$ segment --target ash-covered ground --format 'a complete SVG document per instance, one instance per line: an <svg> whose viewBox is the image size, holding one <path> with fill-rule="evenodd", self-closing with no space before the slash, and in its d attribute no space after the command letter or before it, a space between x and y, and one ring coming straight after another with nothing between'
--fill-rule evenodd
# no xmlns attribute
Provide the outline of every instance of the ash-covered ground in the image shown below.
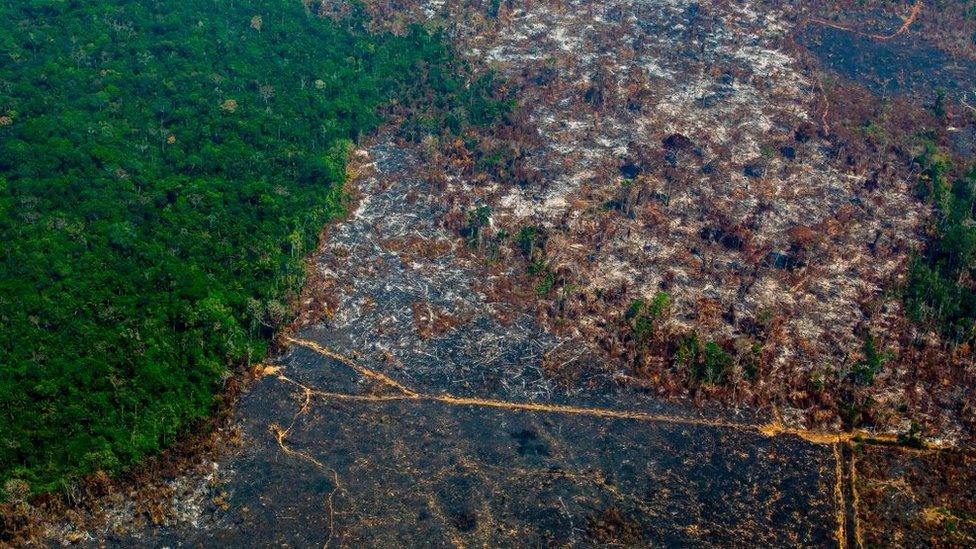
<svg viewBox="0 0 976 549"><path fill-rule="evenodd" d="M843 433L840 389L829 385L856 364L868 334L899 354L906 325L896 287L913 252L923 247L929 207L912 195L913 174L881 163L866 170L845 161L830 133L838 120L830 86L875 70L862 85L878 95L916 89L924 71L905 72L891 89L882 72L922 58L961 95L974 78L937 45L906 36L879 41L797 17L792 3L609 0L604 2L366 3L393 29L413 20L446 26L461 53L519 88L512 129L485 136L480 145L502 151L500 164L476 166L449 141L432 136L420 143L405 143L390 129L352 155L354 206L350 217L330 228L310 267L310 281L289 352L268 366L237 409L243 444L214 464L214 474L177 479L188 498L187 508L154 521L128 507L107 516L103 527L82 533L63 525L57 536L110 545L559 546L601 545L658 546L843 546L897 540L877 528L892 513L932 514L938 525L971 518L931 505L885 504L886 479L926 467L929 457L893 458L867 469L862 462L882 452ZM932 442L965 447L974 411L965 388L946 387L897 362L866 389L875 410L863 433L894 444L915 420ZM717 384L694 380L673 358L673 341L691 336L722 348L733 360ZM661 292L669 297L649 343L637 343L626 314L634 300L652 301Z"/></svg>
<svg viewBox="0 0 976 549"><path fill-rule="evenodd" d="M129 507L107 516L103 528L81 534L67 526L59 535L118 546L290 545L383 546L398 543L421 546L628 545L731 545L744 540L762 546L834 544L846 521L837 492L839 468L837 445L777 432L767 418L669 404L615 384L598 369L583 388L567 387L548 378L538 366L560 343L521 312L507 312L508 303L490 303L469 285L481 273L479 259L463 246L455 250L454 235L434 223L439 202L419 177L401 177L416 170L409 150L382 142L357 154L359 200L351 217L330 230L317 265L319 285L340 298L309 302L325 308L325 317L295 333L292 349L275 364L258 367L260 377L238 407L242 444L214 466L215 474L197 481L206 497L194 498L199 490L182 478L188 502L168 501L177 512L161 516L158 524ZM412 236L429 243L433 234L444 242L427 262L412 261L403 255Z"/></svg>
<svg viewBox="0 0 976 549"><path fill-rule="evenodd" d="M899 293L911 258L924 248L932 207L916 197L917 175L910 146L854 152L838 135L869 134L872 126L856 127L852 95L866 94L885 118L916 117L902 105L928 105L932 90L951 80L950 95L964 102L976 82L973 59L909 31L946 23L944 12L869 6L842 20L816 3L666 1L538 2L523 4L369 3L380 21L433 21L448 28L462 53L519 88L512 127L483 138L479 146L490 152L475 160L451 142L431 136L420 149L422 173L436 199L431 224L454 231L453 248L474 273L469 283L503 325L517 309L532 316L539 328L557 343L540 367L571 390L585 390L596 376L672 399L691 399L778 413L792 426L836 431L861 426L889 433L907 433L913 421L922 425L927 437L948 445L971 439L976 413L964 391L975 375L971 358L940 355L938 338L907 323ZM389 237L406 265L426 265L445 249L444 236L424 231ZM679 360L681 340L713 345L727 356L721 372L703 375ZM869 339L893 358L865 388L851 381ZM635 333L632 306L665 294L666 307L656 313L650 338ZM921 121L903 133L945 132L960 151L971 145L973 123L933 129ZM442 304L438 310L463 326L467 311L455 316ZM925 340L932 353L919 355L917 342ZM443 275L444 287L457 280Z"/></svg>

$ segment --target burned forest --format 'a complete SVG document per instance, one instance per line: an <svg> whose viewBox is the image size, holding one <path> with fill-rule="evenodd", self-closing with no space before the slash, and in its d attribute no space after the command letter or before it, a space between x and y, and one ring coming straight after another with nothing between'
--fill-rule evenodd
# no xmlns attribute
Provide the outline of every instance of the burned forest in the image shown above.
<svg viewBox="0 0 976 549"><path fill-rule="evenodd" d="M976 545L976 6L972 0L457 0L263 0L210 13L210 0L192 0L192 8L114 0L103 10L47 1L8 12L17 29L0 33L13 50L0 75L0 228L12 244L0 274L0 317L13 328L0 349L0 400L9 411L1 439L0 545L163 546L706 547L962 547ZM53 20L71 31L73 43L56 46ZM59 112L72 133L58 136L53 115ZM44 75L56 65L68 75L54 82Z"/></svg>

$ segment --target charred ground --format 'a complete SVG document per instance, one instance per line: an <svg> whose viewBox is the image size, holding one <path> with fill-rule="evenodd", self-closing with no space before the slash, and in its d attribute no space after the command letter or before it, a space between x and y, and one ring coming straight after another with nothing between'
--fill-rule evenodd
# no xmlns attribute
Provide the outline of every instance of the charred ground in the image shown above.
<svg viewBox="0 0 976 549"><path fill-rule="evenodd" d="M236 411L243 445L216 461L220 475L167 480L201 497L190 513L174 498L159 516L116 502L106 521L63 523L52 535L116 543L209 542L377 544L401 540L442 545L727 544L788 545L964 545L972 541L973 363L968 341L954 341L934 322L917 322L907 314L905 292L917 261L939 235L939 207L920 188L965 179L973 159L973 23L965 2L893 5L880 2L619 2L366 2L375 24L397 31L413 20L442 25L473 66L490 69L492 92L516 101L504 124L449 137L412 124L395 124L352 156L354 204L350 218L331 228L314 257L289 352L255 372L258 380ZM322 14L341 17L346 9L328 2ZM934 154L944 155L946 170L933 173Z"/></svg>

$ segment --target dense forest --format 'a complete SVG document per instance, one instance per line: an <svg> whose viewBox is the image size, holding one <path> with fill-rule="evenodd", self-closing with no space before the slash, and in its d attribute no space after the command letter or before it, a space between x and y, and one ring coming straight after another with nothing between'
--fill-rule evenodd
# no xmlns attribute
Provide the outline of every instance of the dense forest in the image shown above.
<svg viewBox="0 0 976 549"><path fill-rule="evenodd" d="M340 22L309 12L311 3L294 0L217 1L109 0L35 0L0 4L0 178L0 323L0 494L12 481L35 492L56 490L95 470L117 471L168 444L183 429L212 410L221 383L235 366L262 360L272 334L288 320L289 306L303 278L302 255L311 250L326 220L342 211L345 156L351 143L392 116L413 129L460 128L468 121L489 124L503 111L491 96L490 81L466 82L443 37L415 26L400 35L367 33L365 16L355 12Z"/></svg>
<svg viewBox="0 0 976 549"><path fill-rule="evenodd" d="M918 188L920 195L933 203L934 211L930 241L924 253L913 261L905 293L907 313L913 321L934 325L950 342L970 344L973 340L976 321L976 292L970 284L976 274L976 233L973 216L976 205L976 167L962 177L954 178L950 156L931 143L926 143L923 153L917 159L922 171Z"/></svg>

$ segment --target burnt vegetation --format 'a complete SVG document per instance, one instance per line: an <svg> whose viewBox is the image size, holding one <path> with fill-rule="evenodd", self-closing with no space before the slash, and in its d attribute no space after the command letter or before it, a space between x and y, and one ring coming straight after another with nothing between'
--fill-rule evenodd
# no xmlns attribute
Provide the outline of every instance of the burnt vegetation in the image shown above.
<svg viewBox="0 0 976 549"><path fill-rule="evenodd" d="M221 5L205 0L171 3L118 0L91 5L69 2L33 2L0 6L0 16L10 23L0 34L4 50L0 88L0 232L6 244L0 262L0 416L0 498L72 489L86 474L119 472L172 443L219 405L232 372L264 359L275 334L290 322L305 275L305 256L314 249L323 225L345 209L346 159L350 148L384 122L396 126L405 140L434 134L463 150L468 129L498 124L512 104L490 72L474 80L442 34L411 23L393 33L374 27L360 4L346 5L337 19L322 17L311 3L272 0ZM500 172L506 169L505 153L494 150L464 160Z"/></svg>
<svg viewBox="0 0 976 549"><path fill-rule="evenodd" d="M305 4L342 22L324 27L360 57L329 59L353 83L364 66L372 78L331 112L316 150L331 156L291 160L308 133L284 131L285 142L258 169L257 190L213 198L204 182L156 192L194 217L199 201L227 202L262 221L264 247L233 255L234 239L217 240L231 265L260 265L264 276L242 286L221 278L237 271L212 262L210 233L184 222L171 223L175 240L159 243L157 253L181 259L183 238L199 244L197 284L184 292L167 277L131 279L180 299L156 325L136 327L114 348L146 351L141 333L169 325L175 354L202 340L204 356L168 361L162 374L132 363L101 360L126 393L145 369L168 395L192 385L191 402L171 415L157 415L133 438L138 405L157 403L149 390L136 391L127 421L113 419L94 443L67 436L54 459L38 452L75 420L56 407L39 431L25 422L35 412L14 390L28 385L52 403L78 376L26 383L33 371L62 373L70 362L51 335L55 321L0 300L25 340L39 334L47 355L9 341L0 350L35 369L6 370L2 382L16 433L4 434L13 496L58 487L96 469L117 470L161 446L209 407L226 368L264 354L269 336L287 320L301 277L300 261L325 219L336 213L346 155L334 146L390 121L394 143L423 156L415 173L424 184L406 201L437 200L436 224L456 236L457 247L416 236L383 243L406 263L419 258L475 264L477 279L469 282L502 325L511 326L516 312L530 316L560 343L543 357L545 371L561 383L589 388L605 380L659 396L787 411L790 424L825 430L865 428L902 433L904 446L924 446L927 437L970 442L976 434L974 327L976 323L976 170L974 166L975 98L965 77L925 84L924 71L899 70L916 62L936 67L976 60L976 15L971 2L936 2L923 12L887 2L722 2L644 6L621 1L542 4L475 0L458 5L384 2ZM0 180L0 206L20 212L24 224L9 228L29 261L46 242L23 228L43 227L58 239L78 241L79 227L98 235L110 259L151 235L133 231L131 220L95 228L57 214L52 200L18 186L40 170L23 169ZM272 115L289 93L261 85L262 64L252 77L202 111L216 120L236 112L261 127L281 128L285 117ZM415 332L424 341L464 329L469 317L417 300L410 304ZM102 148L91 151L102 180L140 201L141 166ZM599 543L638 543L640 533L613 507L587 523L588 536ZM0 131L23 134L1 152L24 157L33 138L54 139L53 123L21 125L24 109L0 116ZM221 149L213 167L186 147L185 163L198 172L223 174L247 156L240 147ZM8 253L8 271L16 264L40 265L36 278L62 283L72 266L24 261ZM29 60L49 47L20 26L10 39ZM101 384L83 415L94 418L121 389ZM316 206L317 218L294 220L279 209L300 198ZM491 69L456 59L445 38L490 60ZM272 27L238 13L232 23L259 37ZM82 97L111 109L116 88ZM104 307L92 313L96 327L122 316ZM160 124L153 127L162 156L172 144ZM416 24L431 16L447 33L431 33ZM324 177L333 183L327 196L307 188ZM855 82L866 58L879 70ZM288 167L295 180L277 181L276 165ZM234 235L250 237L254 229L242 221ZM301 80L303 93L318 88L317 80ZM178 143L201 135L171 132ZM54 56L71 65L72 51ZM7 293L27 294L23 283ZM460 529L476 526L461 516Z"/></svg>
<svg viewBox="0 0 976 549"><path fill-rule="evenodd" d="M808 426L867 427L903 431L915 420L923 436L971 436L976 416L964 393L972 381L972 154L961 137L974 130L973 93L962 88L920 87L917 74L892 75L889 84L858 83L823 65L809 38L825 28L893 34L891 49L902 51L931 46L959 59L971 59L974 45L958 38L974 30L970 6L939 4L909 20L911 32L896 32L914 11L887 5L801 2L790 12L797 29L778 38L781 47L797 58L805 80L808 117L797 119L785 114L748 155L732 161L736 137L676 126L640 138L619 128L648 121L667 85L641 69L613 67L616 60L597 56L581 61L569 49L525 62L517 72L505 72L507 89L518 89L516 104L502 126L492 128L437 164L449 210L444 225L461 232L472 250L484 250L490 272L516 279L483 287L491 299L517 303L560 336L580 343L592 359L614 358L620 380L660 394L793 408ZM691 105L704 116L743 103L743 87L761 95L777 88L773 78L724 58L701 62L710 86ZM649 23L628 18L623 7L588 8L602 17L600 26L586 35L598 47L624 49L623 59L638 59L654 50L640 34ZM503 2L486 17L470 16L459 33L492 36L518 9ZM721 20L721 7L700 5L684 13L693 38ZM590 168L552 213L538 204L559 193L558 179L580 171L575 162ZM512 187L536 202L533 213L519 213L497 202ZM613 153L572 144L610 138L621 138ZM935 40L938 24L954 21L954 31ZM545 122L555 112L573 112L576 120ZM449 184L452 174L468 176L469 188ZM559 367L560 380L575 378L565 367ZM667 307L654 308L660 295L668 295ZM724 291L704 291L712 281ZM758 296L780 295L782 304ZM803 179L811 168L824 175ZM757 136L740 129L739 140Z"/></svg>

